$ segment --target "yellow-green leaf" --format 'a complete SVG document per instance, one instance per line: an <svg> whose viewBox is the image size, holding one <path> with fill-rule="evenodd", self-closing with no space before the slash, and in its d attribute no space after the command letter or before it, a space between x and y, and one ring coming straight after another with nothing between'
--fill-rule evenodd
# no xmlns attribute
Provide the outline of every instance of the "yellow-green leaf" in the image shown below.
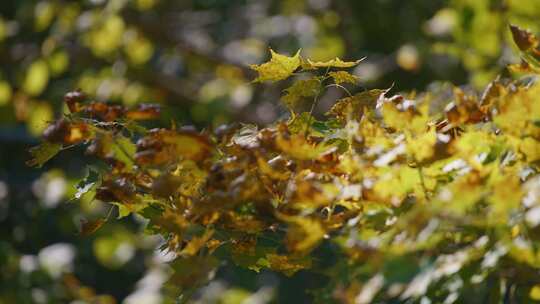
<svg viewBox="0 0 540 304"><path fill-rule="evenodd" d="M285 90L286 94L281 99L285 104L290 109L296 105L303 98L316 96L319 92L321 88L321 83L319 79L315 77L303 80L297 81L291 86Z"/></svg>
<svg viewBox="0 0 540 304"><path fill-rule="evenodd" d="M325 67L346 68L347 68L355 66L365 59L364 58L354 61L342 61L339 57L338 59L337 57L333 59L328 61L322 62L315 62L308 59L308 65L312 67L318 68Z"/></svg>
<svg viewBox="0 0 540 304"><path fill-rule="evenodd" d="M336 84L349 83L354 84L358 81L358 77L349 73L350 72L342 71L333 71L329 73L329 76L331 76Z"/></svg>
<svg viewBox="0 0 540 304"><path fill-rule="evenodd" d="M259 65L253 65L249 66L254 70L257 71L259 75L253 82L258 82L269 81L273 82L285 79L292 75L296 69L300 66L301 62L300 53L300 49L294 56L290 57L279 54L270 49L271 55L270 61Z"/></svg>
<svg viewBox="0 0 540 304"><path fill-rule="evenodd" d="M34 147L29 150L32 158L25 163L29 166L41 167L42 165L53 157L61 150L62 146L61 144L57 143L44 142L44 143Z"/></svg>
<svg viewBox="0 0 540 304"><path fill-rule="evenodd" d="M366 108L370 109L374 109L377 101L381 95L387 91L378 89L372 89L374 90L365 91L357 94L351 97L343 98L337 101L327 114L336 117L340 121L346 121L352 119L359 119L363 114Z"/></svg>

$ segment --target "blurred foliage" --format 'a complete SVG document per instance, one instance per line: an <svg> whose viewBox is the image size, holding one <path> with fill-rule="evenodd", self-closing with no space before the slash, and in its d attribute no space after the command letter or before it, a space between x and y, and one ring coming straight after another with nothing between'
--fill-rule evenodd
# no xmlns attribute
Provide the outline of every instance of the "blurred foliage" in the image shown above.
<svg viewBox="0 0 540 304"><path fill-rule="evenodd" d="M20 0L0 3L0 157L0 222L3 228L0 249L1 280L0 300L7 303L64 302L68 299L90 299L95 294L110 294L119 302L138 289L150 291L138 297L144 303L159 302L159 287L139 288L152 279L143 279L135 286L137 279L150 277L159 282L166 276L161 260L154 258L153 248L163 240L142 241L139 232L145 224L130 216L117 225L107 224L93 235L81 236L101 225L96 219L110 210L82 195L82 204L69 204L77 191L77 183L85 174L85 164L76 151L63 154L37 172L23 166L28 156L26 150L55 118L70 111L62 99L66 92L79 88L99 100L109 100L134 109L140 104L150 102L163 105L158 121L144 123L145 127L191 124L201 128L215 129L220 124L236 121L266 124L293 113L310 110L311 105L304 100L313 96L312 81L292 88L287 81L269 85L249 83L257 76L248 66L266 61L269 47L283 54L294 54L299 48L306 57L316 61L330 60L336 57L347 59L367 57L347 74L336 75L353 94L366 88L390 88L399 91L427 89L443 99L453 94L451 87L440 84L447 81L461 86L464 91L481 89L499 74L506 75L534 71L533 51L521 52L525 64L511 66L510 73L503 68L508 64L519 62L518 49L512 44L508 24L512 23L539 32L540 3L535 0L381 0L367 1L345 0L191 0L187 1L165 0ZM224 279L208 286L208 301L216 301L222 293L233 303L248 296L248 291L259 289L258 297L268 297L269 291L260 286L279 284L278 299L302 300L291 295L319 283L319 279L300 273L288 279L262 270L260 275L226 266L219 274ZM72 267L63 268L62 275L56 276L38 258L41 251L60 243L60 252L73 253ZM348 95L340 87L332 86L322 92L312 112L319 119L337 99ZM308 116L300 114L290 128L302 129ZM348 87L356 77L365 88ZM315 120L312 132L323 128L319 120ZM82 287L80 294L69 292ZM49 152L59 148L51 145ZM282 104L276 103L284 95Z"/></svg>
<svg viewBox="0 0 540 304"><path fill-rule="evenodd" d="M388 89L372 89L350 94L358 80L347 71L362 62L336 58L324 61L305 59L298 50L292 57L270 50L271 58L265 63L250 66L258 75L254 82L278 82L298 76L281 99L291 116L260 128L255 124L231 125L198 132L190 126L146 129L139 122L160 117L156 106L130 108L89 100L79 91L67 93L65 100L70 112L47 126L41 144L32 149L31 165L40 166L61 150L77 146L86 147L86 154L100 159L102 166L91 172L77 187L78 198L89 197L118 211L118 219L133 214L144 219L146 231L165 240L159 249L171 255L169 276L162 288L168 299L183 302L268 303L276 298L286 302L297 302L281 285L269 284L243 289L246 283L234 284L215 299L210 287L226 278L219 272L235 266L234 271L267 272L276 276L309 278L303 287L302 302L335 303L399 302L404 303L510 303L540 300L539 262L537 229L540 224L540 85L534 80L499 77L488 84L482 94L466 92L456 86L447 98L432 92L391 96ZM533 33L513 25L508 28L523 57L523 62L509 67L507 73L534 75L540 72L540 41ZM114 253L131 240L118 231L94 242L95 256L111 268L126 262ZM348 95L336 100L322 121L312 115L320 96L333 87ZM83 234L98 232L112 221L104 211L93 223L82 225ZM302 104L308 104L309 112L302 111ZM285 284L295 279L282 278Z"/></svg>

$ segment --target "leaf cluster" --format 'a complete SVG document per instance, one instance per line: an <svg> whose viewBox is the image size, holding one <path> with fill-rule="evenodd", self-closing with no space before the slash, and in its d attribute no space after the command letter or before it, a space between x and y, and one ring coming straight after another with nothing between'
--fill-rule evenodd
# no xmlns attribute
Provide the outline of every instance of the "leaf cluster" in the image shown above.
<svg viewBox="0 0 540 304"><path fill-rule="evenodd" d="M299 52L290 57L272 51L270 62L251 67L259 73L257 81L279 81L294 76L303 76L286 89L282 100L291 112L291 119L262 127L251 125L232 125L199 132L189 127L145 130L133 120L155 118L159 111L147 106L132 110L106 103L86 101L80 92L68 93L65 100L72 113L49 125L45 132L43 144L33 150L31 165L41 165L61 149L82 144L88 153L102 160L108 166L80 188L78 196L93 192L95 198L118 207L120 217L134 213L146 219L148 232L162 235L166 241L162 248L176 254L170 284L186 295L207 282L220 264L230 263L255 271L269 269L290 276L301 270L320 273L330 278L329 284L317 292L342 302L370 303L375 300L420 302L427 298L437 302L469 301L468 294L478 292L485 301L538 299L540 258L537 247L540 230L540 85L502 78L493 81L482 94L471 94L456 87L439 112L441 99L431 94L389 96L389 90L370 90L352 94L342 84L356 82L356 77L344 70L358 63L335 59L324 63L302 59ZM314 106L318 96L329 86L340 86L348 96L336 101L324 121L316 120L310 112L298 112L294 105L307 99ZM530 33L511 27L517 44L525 54L536 53L537 41ZM329 263L320 259L322 250L332 250L337 258ZM91 233L104 224L105 219L87 225L86 233ZM495 293L490 286L501 286Z"/></svg>

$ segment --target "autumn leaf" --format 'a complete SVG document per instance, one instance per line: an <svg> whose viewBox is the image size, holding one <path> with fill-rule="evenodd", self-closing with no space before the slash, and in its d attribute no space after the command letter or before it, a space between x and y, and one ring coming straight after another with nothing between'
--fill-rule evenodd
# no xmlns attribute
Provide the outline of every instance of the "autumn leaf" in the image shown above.
<svg viewBox="0 0 540 304"><path fill-rule="evenodd" d="M345 71L330 71L328 75L333 78L335 83L338 84L346 83L355 84L358 82L359 78L356 76Z"/></svg>
<svg viewBox="0 0 540 304"><path fill-rule="evenodd" d="M539 42L535 35L534 35L530 32L519 27L515 25L509 25L514 41L521 51L527 51L531 49L535 48L538 46Z"/></svg>
<svg viewBox="0 0 540 304"><path fill-rule="evenodd" d="M209 141L206 137L193 131L180 131L161 129L155 129L150 131L148 135L137 142L137 152L133 155L136 162L140 164L151 164L158 165L183 158L194 160L201 160L209 156L211 149Z"/></svg>
<svg viewBox="0 0 540 304"><path fill-rule="evenodd" d="M540 220L540 180L538 172L540 157L540 85L528 79L513 80L499 77L482 91L459 89L385 96L389 90L365 90L327 104L333 94L325 94L328 87L346 84L355 92L356 77L342 69L354 66L358 61L345 62L337 58L324 63L301 59L299 54L289 57L272 52L271 61L252 67L260 73L256 81L277 81L302 73L285 91L281 100L292 112L267 126L237 124L198 132L188 126L147 130L126 120L156 118L158 113L153 107L128 108L106 102L87 102L81 91L65 96L71 114L52 123L44 135L45 143L32 150L33 158L28 164L41 165L67 144L86 147L86 153L99 160L99 174L93 171L78 185L76 197L95 192L96 199L118 209L119 217L135 214L146 222L146 232L160 235L163 242L161 249L176 253L176 259L169 264L174 271L167 288L180 288L184 294L193 293L209 281L222 264L258 272L264 270L291 276L300 271L328 276L333 299L346 302L386 302L398 299L415 302L428 298L435 301L459 301L471 288L460 283L464 277L484 291L486 282L505 290L506 295L521 295L539 298L537 286L530 282L540 265L536 245ZM527 32L512 28L527 63L527 71L532 71L538 41ZM303 100L314 101L323 96L329 117L319 117L317 103L312 103L313 111L295 112ZM85 235L96 231L105 220L84 222L80 232ZM56 181L58 173L48 171L36 184ZM509 281L516 293L507 293Z"/></svg>
<svg viewBox="0 0 540 304"><path fill-rule="evenodd" d="M257 71L259 75L253 82L262 82L267 81L274 82L285 79L291 76L296 69L300 66L301 62L300 53L300 49L294 56L290 57L279 54L270 49L271 57L270 61L259 65L253 65L249 66L254 70Z"/></svg>
<svg viewBox="0 0 540 304"><path fill-rule="evenodd" d="M324 67L345 68L349 68L357 65L366 58L359 59L361 60L351 61L343 61L339 58L335 58L328 61L322 62L319 61L315 62L308 59L308 66L318 68Z"/></svg>
<svg viewBox="0 0 540 304"><path fill-rule="evenodd" d="M338 120L343 122L348 120L353 119L359 120L363 114L365 110L374 109L378 100L387 90L374 89L355 94L354 96L348 97L343 98L337 101L332 108L328 111L327 115L333 116L337 118Z"/></svg>
<svg viewBox="0 0 540 304"><path fill-rule="evenodd" d="M81 232L80 232L82 236L88 236L94 233L101 228L106 221L103 219L96 219L98 220L91 221L81 220Z"/></svg>
<svg viewBox="0 0 540 304"><path fill-rule="evenodd" d="M160 110L159 106L152 104L139 104L137 108L135 109L129 110L126 112L126 116L128 119L139 120L144 120L155 119L159 118L160 114Z"/></svg>

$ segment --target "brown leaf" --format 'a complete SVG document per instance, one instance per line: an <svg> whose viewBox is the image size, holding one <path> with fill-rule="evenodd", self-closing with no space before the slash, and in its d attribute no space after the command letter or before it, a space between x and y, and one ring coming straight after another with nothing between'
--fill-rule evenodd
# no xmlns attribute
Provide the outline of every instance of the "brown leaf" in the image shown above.
<svg viewBox="0 0 540 304"><path fill-rule="evenodd" d="M158 105L152 104L141 104L135 109L134 109L127 111L126 116L128 119L139 120L146 120L155 119L159 118L160 114L160 108Z"/></svg>
<svg viewBox="0 0 540 304"><path fill-rule="evenodd" d="M160 129L155 129L150 131L148 135L137 142L137 152L135 155L136 162L143 165L153 164L151 165L159 165L182 159L188 159L196 161L205 159L209 156L212 149L209 139L205 136L193 131L172 130Z"/></svg>
<svg viewBox="0 0 540 304"><path fill-rule="evenodd" d="M529 50L537 47L539 43L537 37L530 32L519 27L515 25L509 25L513 38L513 39L516 44L521 51L527 51Z"/></svg>
<svg viewBox="0 0 540 304"><path fill-rule="evenodd" d="M92 221L81 220L81 229L80 234L83 236L88 236L92 234L102 227L103 225L106 221L103 219L100 219Z"/></svg>

